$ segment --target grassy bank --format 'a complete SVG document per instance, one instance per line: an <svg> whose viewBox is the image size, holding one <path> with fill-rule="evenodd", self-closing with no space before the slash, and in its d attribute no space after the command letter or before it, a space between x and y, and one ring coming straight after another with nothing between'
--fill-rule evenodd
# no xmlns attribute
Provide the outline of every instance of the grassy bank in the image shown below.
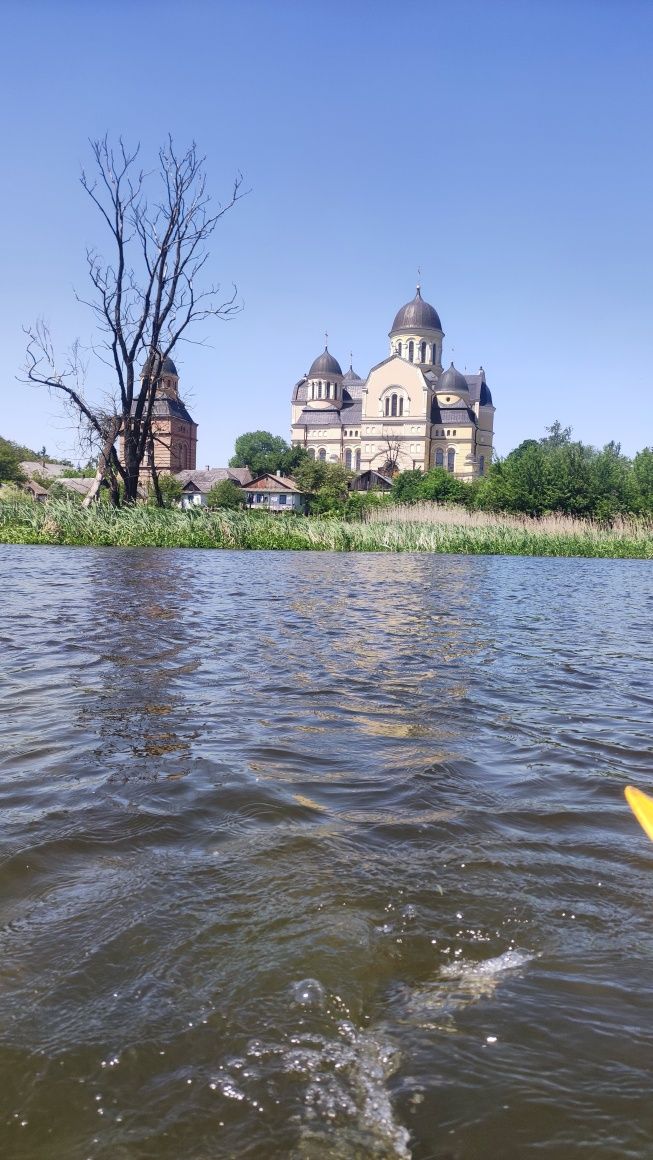
<svg viewBox="0 0 653 1160"><path fill-rule="evenodd" d="M245 512L160 510L144 507L116 511L103 505L87 510L67 501L52 501L44 505L31 502L0 503L0 543L128 547L163 547L383 552L423 552L653 559L653 526L647 522L622 521L609 529L594 523L552 516L536 520L432 506L388 508L372 512L363 523L323 517L301 518Z"/></svg>

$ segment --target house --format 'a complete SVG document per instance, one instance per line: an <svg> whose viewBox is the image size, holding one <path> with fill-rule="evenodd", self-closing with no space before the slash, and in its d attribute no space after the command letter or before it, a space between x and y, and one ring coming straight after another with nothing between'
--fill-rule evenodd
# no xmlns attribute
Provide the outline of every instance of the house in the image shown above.
<svg viewBox="0 0 653 1160"><path fill-rule="evenodd" d="M373 491L388 492L392 487L392 479L374 470L370 469L362 472L353 478L348 485L350 491L363 492Z"/></svg>
<svg viewBox="0 0 653 1160"><path fill-rule="evenodd" d="M47 462L43 460L35 461L24 461L20 463L20 467L26 477L30 480L39 477L51 480L57 479L63 475L65 471L71 467L70 463L67 464L54 462Z"/></svg>
<svg viewBox="0 0 653 1160"><path fill-rule="evenodd" d="M45 488L34 479L28 479L26 483L22 486L25 493L31 496L31 498L39 502L45 502L48 496L48 490Z"/></svg>
<svg viewBox="0 0 653 1160"><path fill-rule="evenodd" d="M182 485L182 491L181 504L182 508L190 508L200 506L206 506L208 494L215 485L228 479L240 487L244 486L253 478L249 468L207 468L203 470L184 470L176 473L175 477Z"/></svg>
<svg viewBox="0 0 653 1160"><path fill-rule="evenodd" d="M248 508L255 510L267 510L278 513L286 513L290 512L303 513L306 509L306 497L291 478L275 475L271 473L265 473L250 481L243 488L246 495Z"/></svg>

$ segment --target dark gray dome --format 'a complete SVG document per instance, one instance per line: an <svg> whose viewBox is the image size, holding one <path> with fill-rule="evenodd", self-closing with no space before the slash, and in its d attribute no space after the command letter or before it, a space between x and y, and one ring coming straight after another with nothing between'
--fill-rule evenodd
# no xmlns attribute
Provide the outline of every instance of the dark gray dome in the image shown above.
<svg viewBox="0 0 653 1160"><path fill-rule="evenodd" d="M467 381L463 374L457 370L452 362L450 366L442 375L437 384L437 388L438 393L444 393L459 394L468 392L469 388Z"/></svg>
<svg viewBox="0 0 653 1160"><path fill-rule="evenodd" d="M442 330L440 319L435 309L421 298L420 288L418 285L415 298L400 309L396 315L390 333L402 330L408 330L419 331L423 329L431 329Z"/></svg>
<svg viewBox="0 0 653 1160"><path fill-rule="evenodd" d="M353 369L351 364L350 367L344 376L343 381L344 384L362 382L362 380Z"/></svg>
<svg viewBox="0 0 653 1160"><path fill-rule="evenodd" d="M328 375L337 375L342 376L342 370L337 360L327 350L326 346L324 352L314 360L308 372L307 378L313 378Z"/></svg>
<svg viewBox="0 0 653 1160"><path fill-rule="evenodd" d="M160 374L163 375L170 375L178 377L177 369L172 359L168 355L163 361ZM142 368L141 376L144 376L149 373L151 359L149 356Z"/></svg>

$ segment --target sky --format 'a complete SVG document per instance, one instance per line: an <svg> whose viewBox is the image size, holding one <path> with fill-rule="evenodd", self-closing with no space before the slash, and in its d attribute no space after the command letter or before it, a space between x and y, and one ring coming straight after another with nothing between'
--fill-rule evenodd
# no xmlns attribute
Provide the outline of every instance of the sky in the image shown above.
<svg viewBox="0 0 653 1160"><path fill-rule="evenodd" d="M55 456L79 459L75 435L58 399L19 381L26 357L23 325L45 318L60 358L76 338L88 349L96 337L92 315L75 297L89 294L84 252L91 246L112 257L106 231L78 182L81 168L90 164L89 140L105 135L139 145L148 168L169 132L180 149L196 140L215 200L225 199L239 171L249 192L222 220L212 239L206 280L236 288L242 308L232 320L203 323L175 353L181 392L198 424L198 465L225 466L240 432L264 428L289 439L291 389L328 340L345 371L351 361L360 376L388 355L388 331L398 308L414 296L418 266L423 296L437 308L445 333L443 362L474 373L482 363L496 405L495 446L500 455L559 420L585 442L599 446L614 438L628 455L653 442L652 374L653 90L653 4L646 0L405 0L403 4L358 0L185 0L1 1L3 33L0 49L5 177L0 190L3 229L0 339L4 365L0 434ZM107 385L104 368L90 359L87 388L93 398Z"/></svg>

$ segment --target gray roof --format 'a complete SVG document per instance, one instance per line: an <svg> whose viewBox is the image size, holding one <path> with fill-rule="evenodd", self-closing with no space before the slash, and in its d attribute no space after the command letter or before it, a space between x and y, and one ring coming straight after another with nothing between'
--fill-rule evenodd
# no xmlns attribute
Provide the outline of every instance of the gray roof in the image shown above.
<svg viewBox="0 0 653 1160"><path fill-rule="evenodd" d="M25 475L31 479L37 475L45 478L52 479L58 478L69 466L59 463L47 463L43 464L42 461L24 461L20 463L20 467Z"/></svg>
<svg viewBox="0 0 653 1160"><path fill-rule="evenodd" d="M62 486L68 490L85 496L90 489L94 481L94 478L84 477L86 478L60 478L56 480L57 484Z"/></svg>
<svg viewBox="0 0 653 1160"><path fill-rule="evenodd" d="M473 424L475 427L477 423L476 417L471 408L461 407L439 407L436 400L434 398L431 413L431 423L448 426Z"/></svg>
<svg viewBox="0 0 653 1160"><path fill-rule="evenodd" d="M182 401L178 399L172 399L164 397L157 397L155 400L152 413L154 418L161 418L171 416L193 424L194 421Z"/></svg>
<svg viewBox="0 0 653 1160"><path fill-rule="evenodd" d="M418 286L413 300L402 307L396 314L390 333L407 330L442 329L440 318L433 306L423 300L421 296L420 287Z"/></svg>
<svg viewBox="0 0 653 1160"><path fill-rule="evenodd" d="M199 469L186 469L174 474L184 489L190 484L188 491L197 490L203 493L208 493L215 484L226 480L230 480L240 486L244 485L251 481L252 475L248 468L208 468L203 470Z"/></svg>
<svg viewBox="0 0 653 1160"><path fill-rule="evenodd" d="M177 369L173 361L170 356L166 356L162 364L160 374L163 375L172 375L178 377ZM141 372L141 377L143 377L149 373L149 369L154 356L152 355L148 357L143 365ZM158 352L159 356L160 358L160 352Z"/></svg>
<svg viewBox="0 0 653 1160"><path fill-rule="evenodd" d="M337 375L342 376L342 370L338 362L325 346L325 350L313 362L308 373L308 378L314 378L323 375Z"/></svg>
<svg viewBox="0 0 653 1160"><path fill-rule="evenodd" d="M491 393L485 381L485 377L482 367L478 374L465 374L469 389L469 397L471 402L479 402L481 406L492 405L492 398Z"/></svg>
<svg viewBox="0 0 653 1160"><path fill-rule="evenodd" d="M295 425L317 427L336 427L340 428L342 425L340 414L337 410L316 410L305 408L302 412Z"/></svg>
<svg viewBox="0 0 653 1160"><path fill-rule="evenodd" d="M348 370L345 374L343 378L343 384L358 383L362 383L363 380L357 374L353 369L353 367L350 363L350 366Z"/></svg>

